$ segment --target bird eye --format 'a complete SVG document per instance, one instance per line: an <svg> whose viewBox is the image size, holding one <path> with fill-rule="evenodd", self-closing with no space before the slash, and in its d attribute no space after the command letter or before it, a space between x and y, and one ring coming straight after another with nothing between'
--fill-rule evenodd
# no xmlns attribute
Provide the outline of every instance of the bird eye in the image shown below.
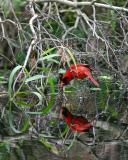
<svg viewBox="0 0 128 160"><path fill-rule="evenodd" d="M68 114L68 112L66 108L65 107L62 111L62 114L65 116L69 115Z"/></svg>

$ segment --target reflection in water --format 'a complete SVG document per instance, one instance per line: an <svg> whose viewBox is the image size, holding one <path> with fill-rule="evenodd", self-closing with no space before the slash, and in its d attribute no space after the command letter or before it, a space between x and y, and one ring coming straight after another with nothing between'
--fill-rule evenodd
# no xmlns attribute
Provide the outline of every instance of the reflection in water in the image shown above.
<svg viewBox="0 0 128 160"><path fill-rule="evenodd" d="M127 160L128 158L128 151L127 153L128 149L128 144L124 143L112 142L108 142L110 143L106 143L100 146L100 149L98 146L95 148L97 152L97 154L100 160L100 158L103 160Z"/></svg>
<svg viewBox="0 0 128 160"><path fill-rule="evenodd" d="M128 151L127 153L128 149L128 146L122 145L124 144L111 143L110 144L106 144L105 147L104 160L127 160L128 158Z"/></svg>
<svg viewBox="0 0 128 160"><path fill-rule="evenodd" d="M121 143L115 142L111 142L107 143L103 142L105 143L94 145L96 146L87 146L81 145L77 143L78 144L74 144L74 145L68 153L69 160L76 160L80 159L81 160L86 160L84 159L89 160L128 160L128 144Z"/></svg>
<svg viewBox="0 0 128 160"><path fill-rule="evenodd" d="M58 151L59 155L56 155L52 153L44 146L40 143L37 141L22 141L24 142L19 142L16 144L15 145L13 144L11 149L7 151L3 150L0 150L0 160L101 160L128 160L128 144L121 142L123 143L115 142L103 142L102 145L99 141L99 144L93 146L89 146L82 144L84 143L76 142L75 140L75 142L71 148L67 151L67 150L63 153ZM66 147L68 146L63 147L66 149Z"/></svg>

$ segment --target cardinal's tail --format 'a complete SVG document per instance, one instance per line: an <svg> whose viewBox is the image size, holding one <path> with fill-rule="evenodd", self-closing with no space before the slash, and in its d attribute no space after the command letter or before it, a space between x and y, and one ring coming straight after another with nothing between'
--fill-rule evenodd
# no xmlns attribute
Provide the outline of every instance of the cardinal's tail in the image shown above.
<svg viewBox="0 0 128 160"><path fill-rule="evenodd" d="M90 75L89 77L88 75L88 79L90 79L93 83L95 85L98 87L99 87L99 83Z"/></svg>

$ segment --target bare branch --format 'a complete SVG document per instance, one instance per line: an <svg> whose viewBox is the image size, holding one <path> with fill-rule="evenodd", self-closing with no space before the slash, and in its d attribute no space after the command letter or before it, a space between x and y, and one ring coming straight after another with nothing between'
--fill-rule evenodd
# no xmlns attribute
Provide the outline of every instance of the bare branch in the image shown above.
<svg viewBox="0 0 128 160"><path fill-rule="evenodd" d="M56 2L67 5L73 7L86 6L90 6L94 5L96 7L105 8L115 10L121 11L128 12L128 9L123 7L114 6L107 4L100 3L96 3L95 0L92 4L92 2L74 2L67 0L35 0L35 2Z"/></svg>
<svg viewBox="0 0 128 160"><path fill-rule="evenodd" d="M0 16L0 20L2 31L2 35L4 36L1 36L5 38L5 32L3 23L2 22L1 24L2 20Z"/></svg>

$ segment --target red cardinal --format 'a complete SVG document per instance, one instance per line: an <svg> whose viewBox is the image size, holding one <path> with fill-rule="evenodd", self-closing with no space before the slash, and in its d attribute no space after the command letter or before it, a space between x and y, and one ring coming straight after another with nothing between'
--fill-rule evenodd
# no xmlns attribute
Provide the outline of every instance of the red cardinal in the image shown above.
<svg viewBox="0 0 128 160"><path fill-rule="evenodd" d="M61 86L69 84L70 81L75 78L82 79L86 78L86 77L92 81L95 86L96 84L97 88L99 85L97 81L92 77L91 73L91 69L85 64L72 64L66 71L66 73L61 77L60 78L60 82Z"/></svg>
<svg viewBox="0 0 128 160"><path fill-rule="evenodd" d="M92 126L90 122L88 122L88 120L81 116L76 116L70 113L67 108L63 107L62 107L61 111L63 112L61 112L64 120L70 128L74 131L80 132L84 132L90 129L91 127L92 129Z"/></svg>

